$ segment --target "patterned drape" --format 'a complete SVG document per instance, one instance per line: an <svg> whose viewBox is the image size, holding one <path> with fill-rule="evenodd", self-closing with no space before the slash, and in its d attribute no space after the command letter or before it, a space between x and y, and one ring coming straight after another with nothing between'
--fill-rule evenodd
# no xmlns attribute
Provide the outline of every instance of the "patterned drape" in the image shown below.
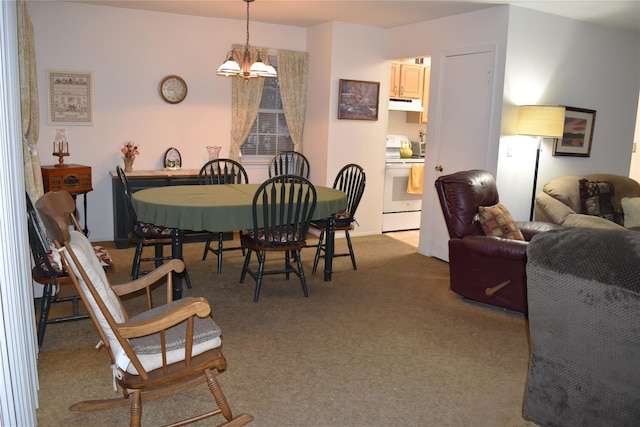
<svg viewBox="0 0 640 427"><path fill-rule="evenodd" d="M302 151L302 140L304 125L306 105L307 85L308 59L308 54L304 52L287 51L279 50L277 53L278 73L278 77L280 85L280 92L288 128L292 139L295 151Z"/></svg>
<svg viewBox="0 0 640 427"><path fill-rule="evenodd" d="M39 108L36 65L35 50L33 36L33 27L24 0L20 0L17 4L18 20L18 42L19 64L20 97L22 136L25 188L30 197L35 200L44 194L43 184L40 166L40 160L37 148L37 143L39 135Z"/></svg>
<svg viewBox="0 0 640 427"><path fill-rule="evenodd" d="M231 140L229 158L240 162L240 148L244 143L257 116L264 85L264 78L253 78L246 80L240 77L232 77L232 113ZM266 50L260 50L260 56L268 54ZM242 49L241 45L234 45L233 48Z"/></svg>
<svg viewBox="0 0 640 427"><path fill-rule="evenodd" d="M277 50L278 64L278 76L284 112L293 142L295 151L301 151L305 115L307 86L308 56L306 52L285 51ZM232 84L232 115L230 159L239 160L240 149L246 139L255 120L259 109L264 83L264 78L252 78L248 81L234 76ZM260 55L264 57L269 52L265 49L260 49Z"/></svg>

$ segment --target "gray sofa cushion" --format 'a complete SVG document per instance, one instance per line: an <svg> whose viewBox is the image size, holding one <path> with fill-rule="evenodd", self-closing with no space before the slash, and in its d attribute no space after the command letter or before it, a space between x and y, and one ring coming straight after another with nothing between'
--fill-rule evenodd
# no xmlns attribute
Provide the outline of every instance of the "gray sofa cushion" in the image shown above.
<svg viewBox="0 0 640 427"><path fill-rule="evenodd" d="M635 232L597 229L565 228L537 235L527 248L528 310L531 347L531 357L523 404L523 417L545 426L637 426L640 415L640 234Z"/></svg>

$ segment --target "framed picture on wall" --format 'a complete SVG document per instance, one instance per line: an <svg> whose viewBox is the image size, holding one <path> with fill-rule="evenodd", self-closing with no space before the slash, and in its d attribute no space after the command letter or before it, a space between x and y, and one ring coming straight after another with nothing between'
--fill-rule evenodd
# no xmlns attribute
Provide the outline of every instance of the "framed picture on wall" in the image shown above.
<svg viewBox="0 0 640 427"><path fill-rule="evenodd" d="M566 156L589 157L591 148L595 121L596 111L592 110L572 107L566 107L563 137L555 139L553 147L553 156Z"/></svg>
<svg viewBox="0 0 640 427"><path fill-rule="evenodd" d="M367 120L378 120L379 82L374 82L354 80L347 80L339 79L339 98L338 119Z"/></svg>
<svg viewBox="0 0 640 427"><path fill-rule="evenodd" d="M93 83L93 79L92 72L78 71L47 70L48 94L49 120L49 125L93 125L93 95L92 91Z"/></svg>

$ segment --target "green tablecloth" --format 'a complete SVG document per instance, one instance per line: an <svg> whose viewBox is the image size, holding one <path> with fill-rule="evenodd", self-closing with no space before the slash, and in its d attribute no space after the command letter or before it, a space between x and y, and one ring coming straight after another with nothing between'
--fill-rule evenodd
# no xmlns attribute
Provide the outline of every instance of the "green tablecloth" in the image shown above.
<svg viewBox="0 0 640 427"><path fill-rule="evenodd" d="M158 187L141 190L133 193L133 203L139 220L168 227L196 231L212 231L223 232L253 228L252 205L253 197L260 184L226 184L224 185L191 185ZM315 186L317 194L317 201L313 219L319 219L326 218L346 207L348 198L344 192L329 187Z"/></svg>

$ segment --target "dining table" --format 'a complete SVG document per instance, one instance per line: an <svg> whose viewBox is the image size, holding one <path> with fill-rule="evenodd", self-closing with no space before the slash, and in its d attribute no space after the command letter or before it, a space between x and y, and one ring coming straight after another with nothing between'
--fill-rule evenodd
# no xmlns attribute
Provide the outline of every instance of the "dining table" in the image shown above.
<svg viewBox="0 0 640 427"><path fill-rule="evenodd" d="M231 232L253 228L253 198L260 184L219 184L217 185L180 185L149 188L137 191L132 196L133 204L139 221L146 222L174 229L172 236L172 258L182 259L182 242L185 231L204 232ZM335 214L347 207L347 194L334 188L314 185L317 194L315 207L312 220L329 219L326 240L324 274L324 281L331 281L335 231ZM173 286L173 300L182 298L182 275L174 275Z"/></svg>

